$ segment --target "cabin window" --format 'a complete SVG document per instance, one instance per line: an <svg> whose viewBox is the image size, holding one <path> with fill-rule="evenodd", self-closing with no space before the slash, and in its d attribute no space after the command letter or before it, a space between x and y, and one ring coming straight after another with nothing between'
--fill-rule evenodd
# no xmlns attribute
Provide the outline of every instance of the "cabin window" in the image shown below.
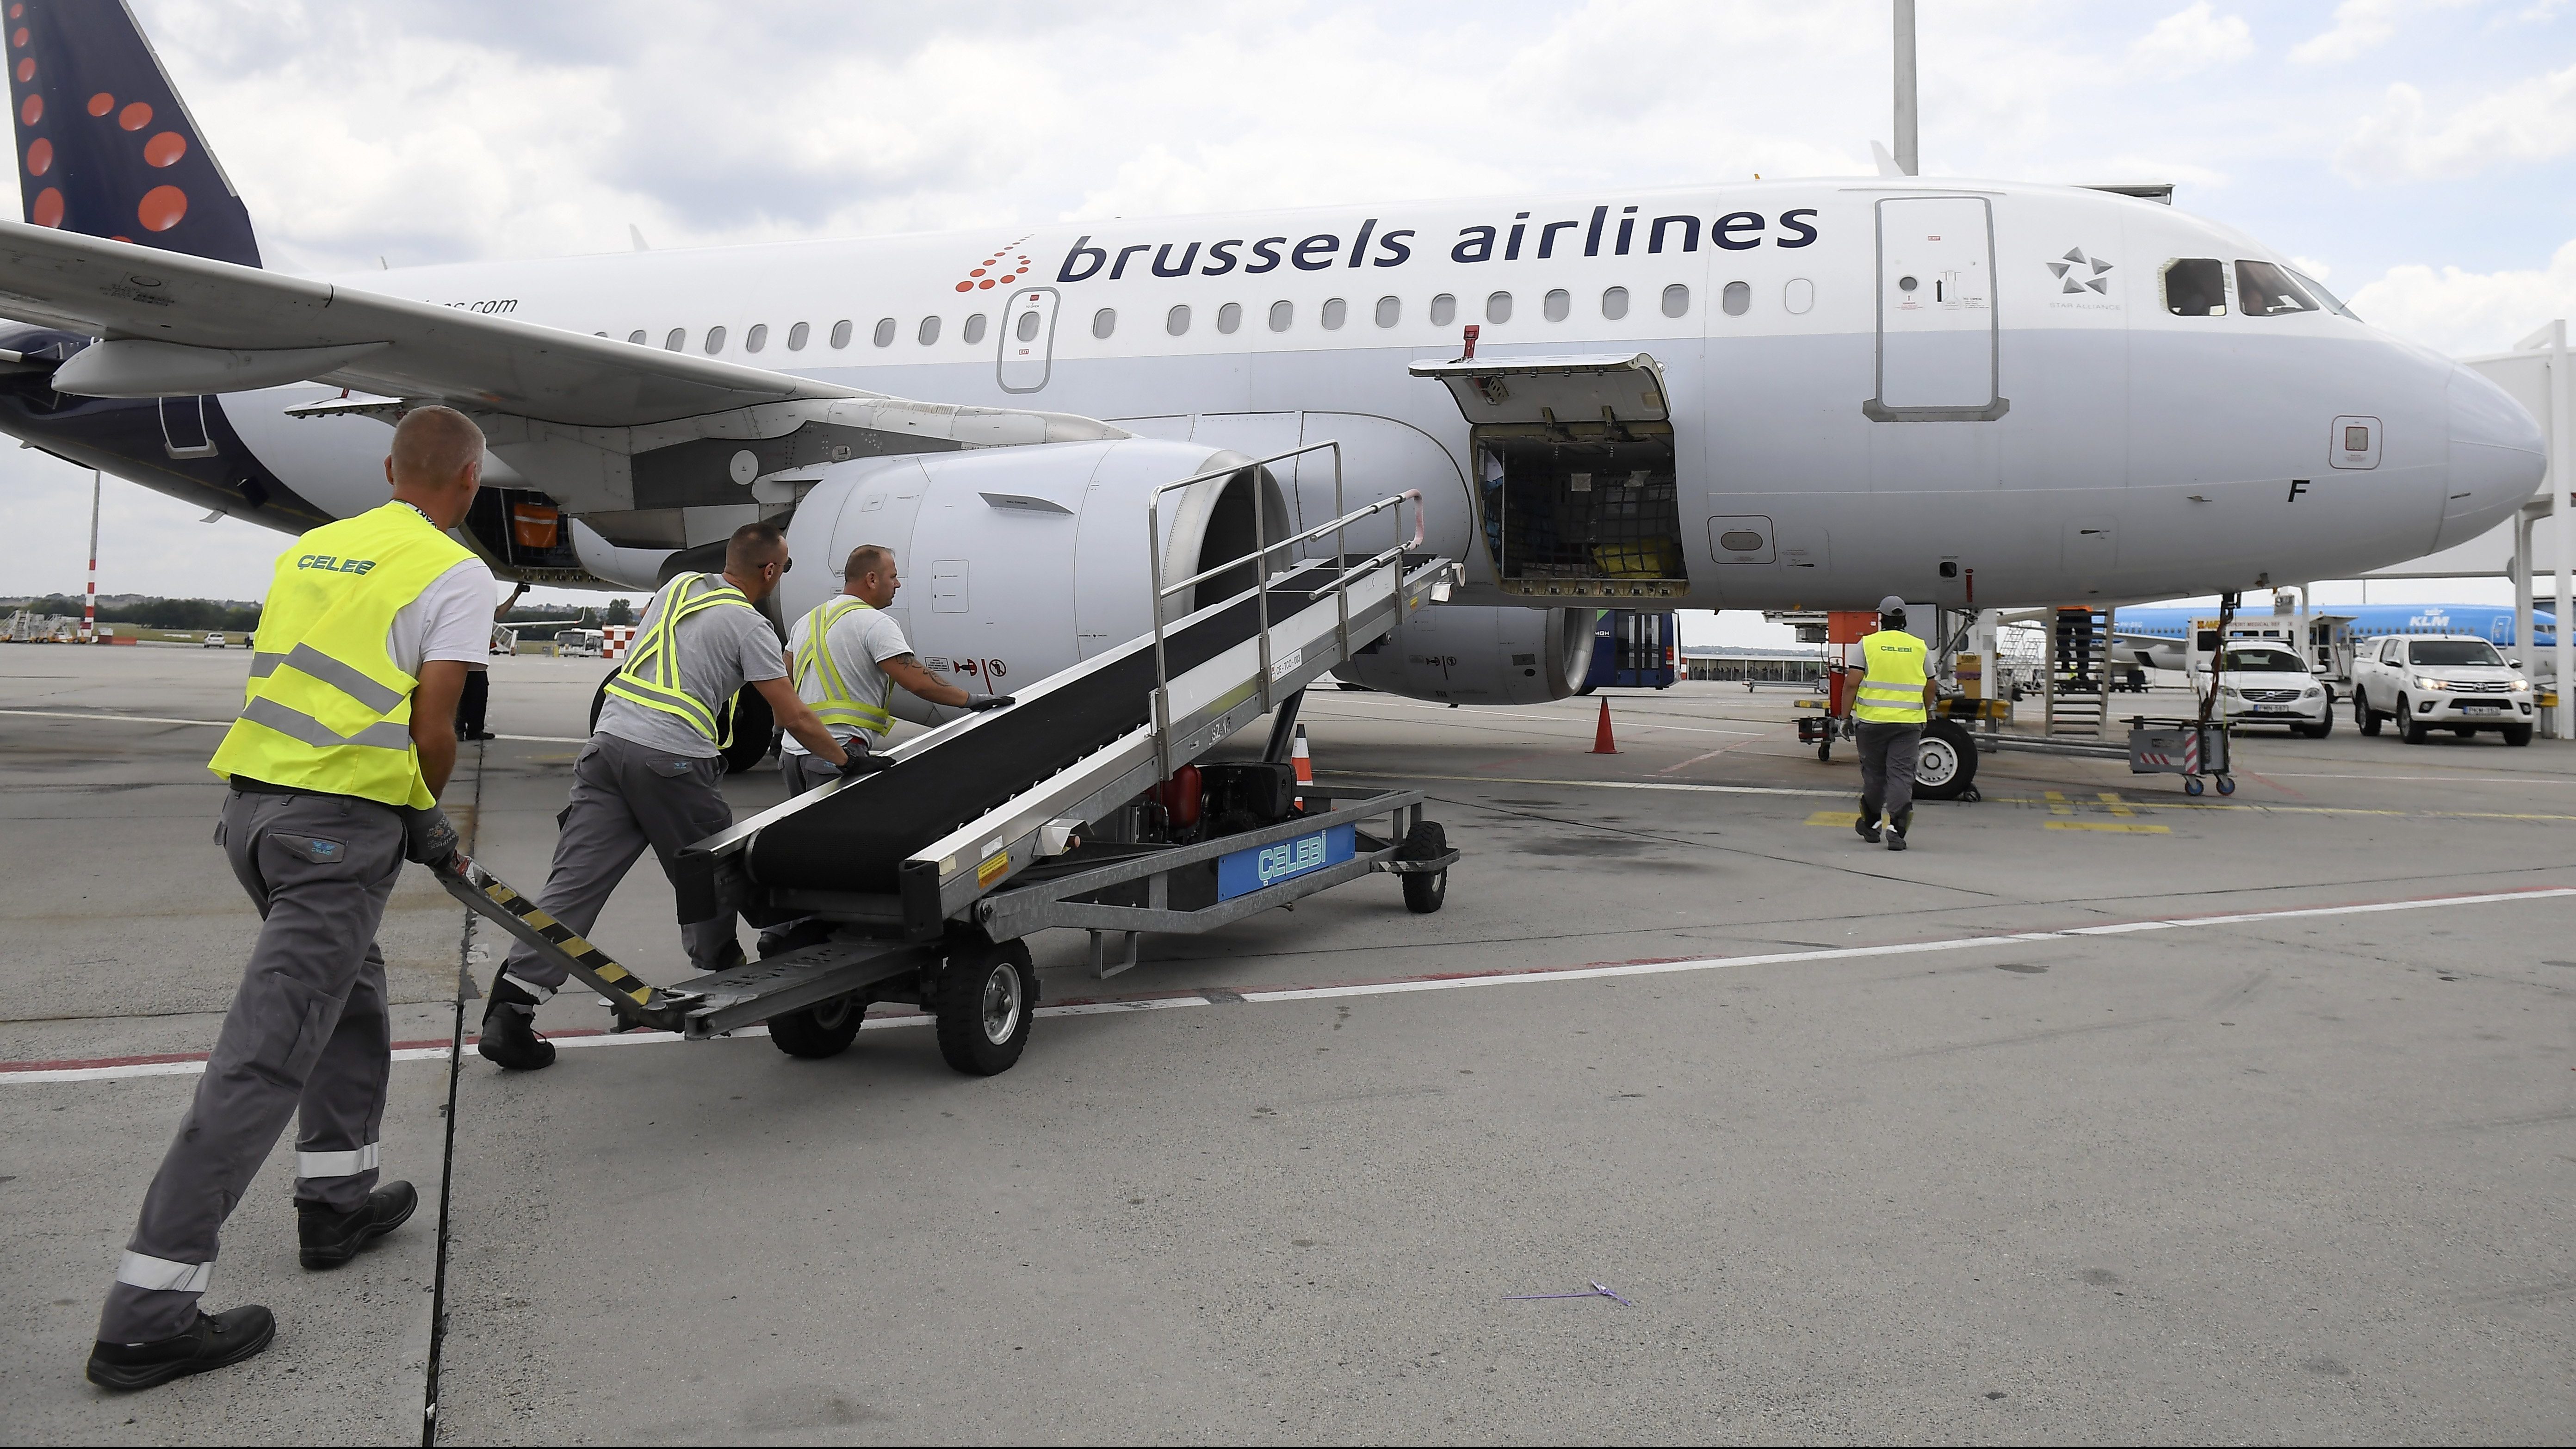
<svg viewBox="0 0 2576 1449"><path fill-rule="evenodd" d="M969 345L980 344L987 332L987 317L979 313L968 316L963 324L962 335L963 341Z"/></svg>
<svg viewBox="0 0 2576 1449"><path fill-rule="evenodd" d="M1222 334L1232 334L1240 328L1242 316L1242 307L1235 303L1226 303L1219 308L1217 316L1217 330Z"/></svg>
<svg viewBox="0 0 2576 1449"><path fill-rule="evenodd" d="M1553 322L1565 321L1570 313L1570 293L1563 289L1552 289L1543 295L1542 312L1546 321Z"/></svg>
<svg viewBox="0 0 2576 1449"><path fill-rule="evenodd" d="M638 329L633 331L628 335L627 340L630 344L641 345L646 344L648 335L644 329Z"/></svg>
<svg viewBox="0 0 2576 1449"><path fill-rule="evenodd" d="M715 355L721 352L725 341L727 329L721 326L709 329L704 342L704 351L709 355Z"/></svg>
<svg viewBox="0 0 2576 1449"><path fill-rule="evenodd" d="M1629 308L1629 293L1625 287L1614 286L1605 290L1601 299L1601 311L1604 318L1611 320L1620 320L1626 316Z"/></svg>
<svg viewBox="0 0 2576 1449"><path fill-rule="evenodd" d="M937 342L941 329L941 318L934 315L923 318L917 329L917 342L921 345L932 345Z"/></svg>
<svg viewBox="0 0 2576 1449"><path fill-rule="evenodd" d="M787 348L792 351L801 351L806 345L810 337L810 325L801 321L790 328L787 340Z"/></svg>
<svg viewBox="0 0 2576 1449"><path fill-rule="evenodd" d="M1454 294L1437 294L1429 304L1430 323L1436 327L1446 327L1455 320L1457 303Z"/></svg>
<svg viewBox="0 0 2576 1449"><path fill-rule="evenodd" d="M684 350L686 339L686 328L673 328L667 333L664 345L665 350L677 352Z"/></svg>
<svg viewBox="0 0 2576 1449"><path fill-rule="evenodd" d="M1814 284L1809 278L1790 279L1784 286L1783 299L1784 310L1793 315L1803 315L1812 308L1814 301Z"/></svg>
<svg viewBox="0 0 2576 1449"><path fill-rule="evenodd" d="M1513 309L1513 297L1509 292L1498 291L1488 295L1485 305L1485 318L1488 323L1498 325L1509 322Z"/></svg>
<svg viewBox="0 0 2576 1449"><path fill-rule="evenodd" d="M2269 262L2240 260L2235 263L2238 296L2245 316L2272 316L2319 310L2318 304L2284 268Z"/></svg>
<svg viewBox="0 0 2576 1449"><path fill-rule="evenodd" d="M898 325L896 319L889 317L879 319L873 330L872 339L873 345L880 348L889 347L895 339Z"/></svg>
<svg viewBox="0 0 2576 1449"><path fill-rule="evenodd" d="M1680 318L1688 312L1690 304L1690 289L1685 284L1669 284L1663 291L1661 301L1662 314L1669 318Z"/></svg>
<svg viewBox="0 0 2576 1449"><path fill-rule="evenodd" d="M1727 283L1722 292L1722 308L1725 314L1731 316L1742 316L1749 310L1751 293L1750 284L1741 281Z"/></svg>
<svg viewBox="0 0 2576 1449"><path fill-rule="evenodd" d="M1022 342L1034 341L1041 326L1041 315L1035 308L1021 313L1015 325L1015 332L1018 340Z"/></svg>
<svg viewBox="0 0 2576 1449"><path fill-rule="evenodd" d="M758 353L764 349L769 333L768 324L754 324L747 332L745 338L745 349L747 353Z"/></svg>
<svg viewBox="0 0 2576 1449"><path fill-rule="evenodd" d="M1188 332L1191 322L1191 308L1185 304L1172 306L1167 313L1166 324L1167 334L1176 337L1183 336Z"/></svg>
<svg viewBox="0 0 2576 1449"><path fill-rule="evenodd" d="M1108 339L1114 332L1116 321L1116 313L1114 308L1102 308L1095 312L1091 325L1091 333L1097 339Z"/></svg>
<svg viewBox="0 0 2576 1449"><path fill-rule="evenodd" d="M1285 332L1292 326L1294 312L1293 303L1285 300L1273 302L1268 313L1268 327L1274 332Z"/></svg>
<svg viewBox="0 0 2576 1449"><path fill-rule="evenodd" d="M1400 321L1401 309L1400 298L1391 295L1380 298L1375 305L1374 319L1376 325L1382 328L1392 328Z"/></svg>
<svg viewBox="0 0 2576 1449"><path fill-rule="evenodd" d="M2213 259L2175 259L2167 263L2163 273L2163 287L2166 306L2172 314L2180 316L2219 316L2227 313L2223 263Z"/></svg>
<svg viewBox="0 0 2576 1449"><path fill-rule="evenodd" d="M1320 315L1321 325L1327 330L1337 330L1343 326L1347 317L1347 301L1341 298L1331 298L1324 303Z"/></svg>
<svg viewBox="0 0 2576 1449"><path fill-rule="evenodd" d="M841 319L834 324L829 337L830 346L835 349L844 349L850 344L854 330L854 322L850 319Z"/></svg>

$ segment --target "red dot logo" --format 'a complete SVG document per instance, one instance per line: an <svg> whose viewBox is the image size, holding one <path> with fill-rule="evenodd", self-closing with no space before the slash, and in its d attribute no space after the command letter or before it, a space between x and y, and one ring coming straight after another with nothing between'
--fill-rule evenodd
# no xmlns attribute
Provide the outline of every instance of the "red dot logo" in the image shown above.
<svg viewBox="0 0 2576 1449"><path fill-rule="evenodd" d="M21 107L20 114L22 124L33 125L39 121L43 112L43 104L41 95L31 94L25 98Z"/></svg>
<svg viewBox="0 0 2576 1449"><path fill-rule="evenodd" d="M86 110L94 117L104 117L115 105L113 95L102 92L93 95L87 103Z"/></svg>
<svg viewBox="0 0 2576 1449"><path fill-rule="evenodd" d="M30 209L31 218L35 224L47 227L60 227L66 209L63 197L59 189L47 187L37 195Z"/></svg>
<svg viewBox="0 0 2576 1449"><path fill-rule="evenodd" d="M158 232L167 230L182 220L188 203L183 192L175 186L163 185L152 189L145 194L137 208L137 218L147 230Z"/></svg>
<svg viewBox="0 0 2576 1449"><path fill-rule="evenodd" d="M156 168L165 168L176 163L187 151L187 140L174 132L163 131L153 136L145 145L143 154L148 164Z"/></svg>
<svg viewBox="0 0 2576 1449"><path fill-rule="evenodd" d="M30 175L43 175L49 170L53 159L53 150L48 139L40 138L29 145L26 155L26 169Z"/></svg>
<svg viewBox="0 0 2576 1449"><path fill-rule="evenodd" d="M28 43L29 31L23 26L13 31L11 37L11 43L13 47L22 48Z"/></svg>
<svg viewBox="0 0 2576 1449"><path fill-rule="evenodd" d="M956 290L961 293L973 291L975 284L970 281L962 281L956 285Z"/></svg>
<svg viewBox="0 0 2576 1449"><path fill-rule="evenodd" d="M21 82L31 81L35 73L35 63L31 57L20 60L15 70L16 77Z"/></svg>
<svg viewBox="0 0 2576 1449"><path fill-rule="evenodd" d="M15 20L21 18L25 8L23 4L13 4L8 10L8 19Z"/></svg>
<svg viewBox="0 0 2576 1449"><path fill-rule="evenodd" d="M124 130L137 131L150 123L153 113L151 106L142 102L135 102L128 105L119 112L118 123Z"/></svg>
<svg viewBox="0 0 2576 1449"><path fill-rule="evenodd" d="M974 285L981 289L989 289L995 285L992 279L988 278Z"/></svg>

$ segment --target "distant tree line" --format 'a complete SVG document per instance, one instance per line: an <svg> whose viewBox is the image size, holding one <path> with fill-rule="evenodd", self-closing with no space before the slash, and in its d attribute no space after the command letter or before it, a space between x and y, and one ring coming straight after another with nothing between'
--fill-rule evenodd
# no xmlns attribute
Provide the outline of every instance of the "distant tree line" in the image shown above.
<svg viewBox="0 0 2576 1449"><path fill-rule="evenodd" d="M257 628L261 611L258 605L236 605L214 600L149 598L113 604L102 602L96 615L99 622L132 624L168 630L248 632ZM82 597L54 594L31 600L20 607L33 614L78 617L84 612Z"/></svg>

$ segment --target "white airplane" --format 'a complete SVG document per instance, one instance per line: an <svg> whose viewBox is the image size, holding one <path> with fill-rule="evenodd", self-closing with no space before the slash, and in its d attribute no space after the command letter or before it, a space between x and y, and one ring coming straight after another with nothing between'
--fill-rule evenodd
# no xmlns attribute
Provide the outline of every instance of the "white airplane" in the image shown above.
<svg viewBox="0 0 2576 1449"><path fill-rule="evenodd" d="M1496 704L1564 697L1585 678L1594 607L1865 608L1887 594L1948 606L2004 607L2209 594L2354 574L2477 536L2532 496L2544 468L2536 422L2485 378L2367 325L2259 241L2140 196L2096 189L1898 175L1036 226L1022 229L422 267L307 280L261 270L249 218L123 7L24 6L7 24L26 224L0 223L0 312L30 325L1 332L0 428L80 464L292 531L379 504L386 423L407 403L445 402L481 420L493 454L471 535L505 577L638 588L710 560L739 523L783 519L803 560L781 603L792 617L831 589L831 562L862 541L896 548L912 581L897 609L925 658L1001 686L1042 677L1148 628L1152 550L1177 578L1334 515L1332 452L1214 478L1168 499L1148 545L1147 498L1161 484L1331 439L1342 506L1418 490L1430 549L1465 562L1465 586L1347 671L1361 683L1417 697ZM1352 531L1350 548L1382 549L1405 520Z"/></svg>

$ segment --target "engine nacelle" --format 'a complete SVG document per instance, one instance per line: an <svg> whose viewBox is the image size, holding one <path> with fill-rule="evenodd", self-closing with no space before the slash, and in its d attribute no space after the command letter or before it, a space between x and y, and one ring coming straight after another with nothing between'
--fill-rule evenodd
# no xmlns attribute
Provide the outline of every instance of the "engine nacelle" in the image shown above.
<svg viewBox="0 0 2576 1449"><path fill-rule="evenodd" d="M799 503L789 531L796 567L785 580L779 603L789 623L839 590L842 562L860 544L884 545L895 552L902 585L891 610L926 669L971 692L1010 692L1151 630L1154 556L1147 542L1148 497L1161 485L1249 460L1209 445L1135 438L855 460L833 465ZM1295 532L1279 485L1266 469L1247 468L1162 495L1158 521L1163 579L1178 580L1248 555L1256 548L1253 505L1260 498L1270 540ZM1248 563L1175 596L1163 606L1167 622L1251 585ZM955 715L897 689L894 713L923 724Z"/></svg>
<svg viewBox="0 0 2576 1449"><path fill-rule="evenodd" d="M1540 703L1578 693L1590 671L1597 611L1590 608L1535 608L1444 605L1419 609L1386 638L1334 671L1341 678L1376 689L1423 700L1488 705Z"/></svg>

